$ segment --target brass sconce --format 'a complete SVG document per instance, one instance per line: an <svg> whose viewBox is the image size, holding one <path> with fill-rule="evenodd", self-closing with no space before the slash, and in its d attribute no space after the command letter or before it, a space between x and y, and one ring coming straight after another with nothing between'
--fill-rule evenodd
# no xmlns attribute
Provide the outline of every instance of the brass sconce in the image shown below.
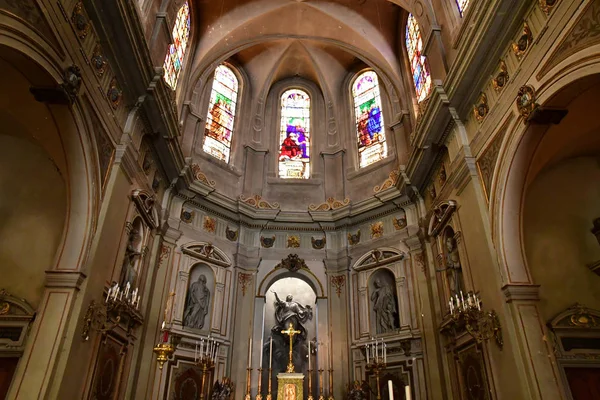
<svg viewBox="0 0 600 400"><path fill-rule="evenodd" d="M451 317L456 325L463 326L470 335L479 343L494 338L499 347L503 348L503 342L502 331L498 316L494 310L485 312L481 308L481 300L474 292L467 292L466 301L462 290L459 295L451 296L449 302Z"/></svg>

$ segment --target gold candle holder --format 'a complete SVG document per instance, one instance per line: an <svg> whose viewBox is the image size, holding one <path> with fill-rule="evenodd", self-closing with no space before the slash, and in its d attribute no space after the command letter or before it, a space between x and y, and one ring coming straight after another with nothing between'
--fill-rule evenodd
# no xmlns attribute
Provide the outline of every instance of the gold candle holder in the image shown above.
<svg viewBox="0 0 600 400"><path fill-rule="evenodd" d="M252 368L247 368L247 374L246 393L244 399L245 400L251 400L251 395L250 391L251 383L250 378L251 380L251 374Z"/></svg>
<svg viewBox="0 0 600 400"><path fill-rule="evenodd" d="M272 400L272 395L271 391L272 387L272 368L269 368L268 370L269 374L268 379L268 393L266 397L266 400Z"/></svg>
<svg viewBox="0 0 600 400"><path fill-rule="evenodd" d="M331 367L329 370L329 395L328 400L334 400L333 393L333 370Z"/></svg>
<svg viewBox="0 0 600 400"><path fill-rule="evenodd" d="M386 363L385 363L379 358L375 360L372 363L367 365L367 369L370 369L374 371L376 376L377 392L377 400L381 400L380 381L380 372L386 367Z"/></svg>
<svg viewBox="0 0 600 400"><path fill-rule="evenodd" d="M323 387L323 374L324 370L322 369L320 369L318 370L319 374L319 400L324 400Z"/></svg>
<svg viewBox="0 0 600 400"><path fill-rule="evenodd" d="M158 364L160 370L162 370L164 363L168 361L168 360L173 354L175 350L174 346L169 343L159 343L153 348L153 352L156 353L156 357Z"/></svg>
<svg viewBox="0 0 600 400"><path fill-rule="evenodd" d="M308 396L307 400L314 400L314 399L312 395L312 369L308 369Z"/></svg>
<svg viewBox="0 0 600 400"><path fill-rule="evenodd" d="M206 376L208 373L208 371L213 369L214 367L214 363L209 357L205 356L198 360L197 364L202 370L202 376L201 387L200 400L204 400L205 396L204 394L205 390L205 384Z"/></svg>
<svg viewBox="0 0 600 400"><path fill-rule="evenodd" d="M255 398L255 400L262 400L261 388L262 380L262 373L263 369L262 368L258 368L258 373L259 371L258 378L258 392Z"/></svg>

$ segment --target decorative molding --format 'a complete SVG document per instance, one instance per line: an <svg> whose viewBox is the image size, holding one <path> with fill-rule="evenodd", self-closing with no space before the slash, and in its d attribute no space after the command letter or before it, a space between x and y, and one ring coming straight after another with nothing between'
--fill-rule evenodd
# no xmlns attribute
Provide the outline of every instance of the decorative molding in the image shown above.
<svg viewBox="0 0 600 400"><path fill-rule="evenodd" d="M83 272L75 271L60 271L50 270L45 272L45 286L55 288L70 288L79 289L84 280L85 280L86 276Z"/></svg>
<svg viewBox="0 0 600 400"><path fill-rule="evenodd" d="M242 290L242 296L245 296L248 285L252 280L253 275L251 274L244 273L240 272L239 274L238 272L238 283L240 286Z"/></svg>
<svg viewBox="0 0 600 400"><path fill-rule="evenodd" d="M348 241L351 246L358 244L360 241L361 234L360 229L359 229L356 234L354 234L348 233L347 235Z"/></svg>
<svg viewBox="0 0 600 400"><path fill-rule="evenodd" d="M384 228L382 220L377 222L370 225L371 234L371 238L374 239L382 237L384 234Z"/></svg>
<svg viewBox="0 0 600 400"><path fill-rule="evenodd" d="M195 211L182 209L180 218L183 222L188 223L188 224L192 222L195 216Z"/></svg>
<svg viewBox="0 0 600 400"><path fill-rule="evenodd" d="M74 27L77 32L78 37L81 39L85 39L90 32L91 26L88 18L85 14L84 9L83 2L79 1L75 6L71 17L71 21Z"/></svg>
<svg viewBox="0 0 600 400"><path fill-rule="evenodd" d="M326 244L326 236L324 236L324 237L320 239L316 239L313 237L311 237L311 244L313 248L319 250L324 248Z"/></svg>
<svg viewBox="0 0 600 400"><path fill-rule="evenodd" d="M518 40L512 44L512 49L518 60L521 60L525 54L528 50L530 46L533 41L533 36L527 22L524 22L522 33Z"/></svg>
<svg viewBox="0 0 600 400"><path fill-rule="evenodd" d="M554 7L555 7L559 0L539 0L539 4L540 8L548 17L550 13L551 13Z"/></svg>
<svg viewBox="0 0 600 400"><path fill-rule="evenodd" d="M400 168L392 170L389 174L388 177L381 185L377 185L373 188L373 192L376 194L381 192L386 189L387 189L396 185L400 176Z"/></svg>
<svg viewBox="0 0 600 400"><path fill-rule="evenodd" d="M535 102L536 98L536 93L534 88L530 85L523 85L519 90L517 95L516 102L519 113L523 116L526 121L538 106L539 105Z"/></svg>
<svg viewBox="0 0 600 400"><path fill-rule="evenodd" d="M407 220L405 216L404 216L400 218L393 217L393 225L395 229L395 230L399 230L404 229L407 225Z"/></svg>
<svg viewBox="0 0 600 400"><path fill-rule="evenodd" d="M305 260L300 258L297 254L290 254L278 264L274 267L275 271L277 269L283 268L287 269L291 272L296 272L302 269L305 270L310 271L309 267L306 265Z"/></svg>
<svg viewBox="0 0 600 400"><path fill-rule="evenodd" d="M300 246L300 237L297 235L289 235L287 238L287 247L290 248L299 248Z"/></svg>
<svg viewBox="0 0 600 400"><path fill-rule="evenodd" d="M438 235L449 220L452 215L456 209L457 203L453 200L448 200L450 201L440 204L433 209L429 224L428 235L434 237Z"/></svg>
<svg viewBox="0 0 600 400"><path fill-rule="evenodd" d="M100 77L102 77L106 71L107 63L105 56L103 54L101 44L97 43L93 52L91 60L91 63L96 73Z"/></svg>
<svg viewBox="0 0 600 400"><path fill-rule="evenodd" d="M476 104L473 108L473 114L477 121L482 122L485 118L487 115L489 111L488 101L487 97L485 93L481 92L481 93L478 100Z"/></svg>
<svg viewBox="0 0 600 400"><path fill-rule="evenodd" d="M237 230L232 230L227 226L225 231L225 235L228 240L234 242L238 240L239 234L239 229Z"/></svg>
<svg viewBox="0 0 600 400"><path fill-rule="evenodd" d="M280 209L280 204L276 202L270 203L262 199L261 195L254 195L247 198L243 195L239 195L239 200L248 205L258 209Z"/></svg>
<svg viewBox="0 0 600 400"><path fill-rule="evenodd" d="M331 284L335 289L338 298L340 298L342 290L342 289L345 285L345 275L338 275L334 276L331 276Z"/></svg>
<svg viewBox="0 0 600 400"><path fill-rule="evenodd" d="M502 290L505 297L507 303L514 301L540 301L539 292L539 285L518 285L510 284L502 287Z"/></svg>
<svg viewBox="0 0 600 400"><path fill-rule="evenodd" d="M200 170L200 166L199 165L195 163L191 165L191 169L193 174L194 179L197 180L210 187L214 189L216 182L213 180L208 179L206 175Z"/></svg>
<svg viewBox="0 0 600 400"><path fill-rule="evenodd" d="M181 247L183 253L194 258L207 261L214 264L225 267L229 267L231 264L231 262L227 255L221 250L214 246L210 243L196 243L183 244Z"/></svg>
<svg viewBox="0 0 600 400"><path fill-rule="evenodd" d="M155 197L154 195L142 190L137 189L132 192L131 197L137 209L147 225L154 229L158 227L159 222L159 218L158 213L154 207L155 201Z"/></svg>
<svg viewBox="0 0 600 400"><path fill-rule="evenodd" d="M118 87L118 83L115 76L114 76L110 83L109 87L106 94L111 105L112 109L117 109L119 106L121 102L122 98L122 90Z"/></svg>
<svg viewBox="0 0 600 400"><path fill-rule="evenodd" d="M326 211L335 210L341 208L350 204L350 199L346 198L342 201L336 199L330 196L325 202L318 205L312 204L309 205L308 208L311 211Z"/></svg>
<svg viewBox="0 0 600 400"><path fill-rule="evenodd" d="M506 64L503 59L500 62L500 70L492 80L492 85L497 92L501 92L508 82L510 78Z"/></svg>
<svg viewBox="0 0 600 400"><path fill-rule="evenodd" d="M500 132L496 134L490 143L477 160L476 163L480 179L482 183L487 201L489 202L491 193L491 189L493 180L493 176L506 130L503 127Z"/></svg>
<svg viewBox="0 0 600 400"><path fill-rule="evenodd" d="M261 236L260 238L260 242L263 248L270 248L274 245L276 238L275 234L274 236L270 237L265 237Z"/></svg>

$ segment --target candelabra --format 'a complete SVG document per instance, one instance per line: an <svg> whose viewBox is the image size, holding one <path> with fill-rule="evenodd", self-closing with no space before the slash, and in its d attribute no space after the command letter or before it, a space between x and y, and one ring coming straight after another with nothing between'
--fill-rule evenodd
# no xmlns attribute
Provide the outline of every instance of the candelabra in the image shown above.
<svg viewBox="0 0 600 400"><path fill-rule="evenodd" d="M252 368L248 367L247 370L246 390L246 394L245 395L244 400L251 400L251 391L250 393L251 388L251 384L250 380L251 378L251 374Z"/></svg>
<svg viewBox="0 0 600 400"><path fill-rule="evenodd" d="M324 400L324 396L323 391L324 393L323 382L323 375L324 369L321 368L318 370L319 374L319 396L318 400Z"/></svg>
<svg viewBox="0 0 600 400"><path fill-rule="evenodd" d="M262 373L263 369L264 368L260 367L258 369L258 390L255 400L262 400L262 390L261 392L262 386Z"/></svg>
<svg viewBox="0 0 600 400"><path fill-rule="evenodd" d="M372 339L371 343L365 344L365 352L367 363L366 368L374 372L376 377L377 395L377 400L381 400L380 377L380 372L386 368L387 362L387 345L382 338L380 343L377 339Z"/></svg>
<svg viewBox="0 0 600 400"><path fill-rule="evenodd" d="M202 373L201 389L200 396L200 400L204 400L206 374L210 371L214 369L220 343L209 336L201 339L199 348L198 343L196 340L195 357L195 364L202 369Z"/></svg>
<svg viewBox="0 0 600 400"><path fill-rule="evenodd" d="M334 400L333 393L333 368L330 368L329 371L329 393L328 400Z"/></svg>
<svg viewBox="0 0 600 400"><path fill-rule="evenodd" d="M172 356L181 339L181 336L173 334L169 335L169 333L165 325L164 320L161 327L161 342L155 345L153 351L156 355L159 369L162 370L164 363L168 361Z"/></svg>
<svg viewBox="0 0 600 400"><path fill-rule="evenodd" d="M450 297L449 304L450 313L453 320L457 324L463 325L467 332L479 343L485 340L488 340L493 337L500 348L502 348L503 342L502 331L498 316L494 310L488 311L482 311L482 302L478 295L472 292L467 292L466 299L464 294L461 290L460 293Z"/></svg>
<svg viewBox="0 0 600 400"><path fill-rule="evenodd" d="M271 394L272 388L272 370L271 365L268 370L269 375L268 378L268 393L266 397L266 400L272 400L272 392ZM312 400L312 398L310 396L308 400ZM310 379L309 381L309 388L310 386ZM310 393L310 388L309 391Z"/></svg>
<svg viewBox="0 0 600 400"><path fill-rule="evenodd" d="M314 400L314 398L312 395L312 374L313 370L309 367L308 371L308 395L307 400ZM310 358L310 354L309 352L309 356Z"/></svg>
<svg viewBox="0 0 600 400"><path fill-rule="evenodd" d="M139 306L140 296L137 288L132 291L129 281L123 289L115 282L108 290L104 303L100 304L92 300L86 311L82 333L82 337L84 341L89 340L90 331L93 329L101 333L103 336L114 329L124 320L126 324L128 335L133 327L142 323L142 318L139 312Z"/></svg>

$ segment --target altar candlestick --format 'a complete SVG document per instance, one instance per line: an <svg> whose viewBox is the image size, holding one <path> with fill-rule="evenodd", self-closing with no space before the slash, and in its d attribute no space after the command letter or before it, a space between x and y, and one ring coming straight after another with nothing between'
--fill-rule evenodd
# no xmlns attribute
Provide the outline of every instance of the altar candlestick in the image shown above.
<svg viewBox="0 0 600 400"><path fill-rule="evenodd" d="M369 363L369 349L368 345L365 345L365 350L367 362L368 365Z"/></svg>
<svg viewBox="0 0 600 400"><path fill-rule="evenodd" d="M270 356L269 365L269 369L273 368L272 367L272 357L273 339L271 335L270 340L270 345L269 358Z"/></svg>
<svg viewBox="0 0 600 400"><path fill-rule="evenodd" d="M252 338L250 338L249 341L249 346L248 363L248 368L251 368L251 364L252 346Z"/></svg>
<svg viewBox="0 0 600 400"><path fill-rule="evenodd" d="M259 364L259 368L262 368L263 364L263 346L264 344L263 339L264 341L263 337L261 337L260 348L260 355Z"/></svg>
<svg viewBox="0 0 600 400"><path fill-rule="evenodd" d="M384 342L384 364L387 364L387 346Z"/></svg>
<svg viewBox="0 0 600 400"><path fill-rule="evenodd" d="M389 400L394 400L393 391L393 385L391 380L388 380L388 386Z"/></svg>
<svg viewBox="0 0 600 400"><path fill-rule="evenodd" d="M310 372L311 368L311 354L310 349L311 343L309 339L308 344L308 369Z"/></svg>
<svg viewBox="0 0 600 400"><path fill-rule="evenodd" d="M411 400L411 394L410 387L411 386L407 385L405 387L405 399L407 400Z"/></svg>
<svg viewBox="0 0 600 400"><path fill-rule="evenodd" d="M197 362L198 356L198 341L196 341L195 346L194 361Z"/></svg>

